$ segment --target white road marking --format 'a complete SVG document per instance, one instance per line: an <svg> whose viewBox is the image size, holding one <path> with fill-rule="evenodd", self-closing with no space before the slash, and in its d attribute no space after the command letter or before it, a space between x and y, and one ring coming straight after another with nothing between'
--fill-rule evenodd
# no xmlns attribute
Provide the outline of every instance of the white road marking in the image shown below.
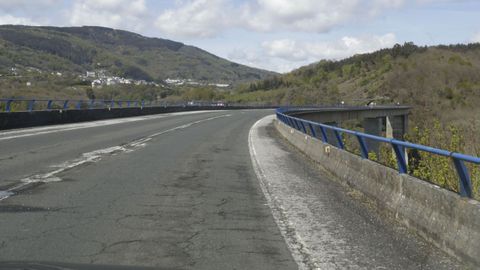
<svg viewBox="0 0 480 270"><path fill-rule="evenodd" d="M293 177L279 164L277 164L276 160L271 154L279 156L287 153L276 153L277 149L271 145L272 138L265 139L260 137L259 128L265 128L268 124L272 122L275 117L274 115L269 115L257 121L251 128L249 132L248 142L253 168L259 181L261 188L281 233L295 261L300 269L319 269L315 259L311 255L312 253L303 237L297 231L295 226L299 224L293 224L285 205L277 192L272 192L272 178L286 178Z"/></svg>
<svg viewBox="0 0 480 270"><path fill-rule="evenodd" d="M49 167L58 168L50 172L33 175L22 179L21 178L20 183L4 191L0 190L0 201L12 196L15 192L29 184L36 183L60 182L62 179L57 176L58 174L83 164L100 161L104 156L111 155L118 153L129 153L146 146L146 143L155 137L177 130L184 129L196 124L220 118L232 116L229 113L217 116L203 119L195 121L152 134L124 145L113 146L84 153L78 158L58 164L52 165Z"/></svg>
<svg viewBox="0 0 480 270"><path fill-rule="evenodd" d="M13 192L5 191L0 191L0 201L7 198L12 195L13 195Z"/></svg>
<svg viewBox="0 0 480 270"><path fill-rule="evenodd" d="M0 141L32 136L67 131L88 128L126 123L147 120L164 118L170 116L174 116L194 114L213 112L220 112L218 111L192 111L188 112L181 112L153 115L133 117L121 118L95 121L78 123L68 124L56 125L41 127L29 128L7 131L0 132Z"/></svg>

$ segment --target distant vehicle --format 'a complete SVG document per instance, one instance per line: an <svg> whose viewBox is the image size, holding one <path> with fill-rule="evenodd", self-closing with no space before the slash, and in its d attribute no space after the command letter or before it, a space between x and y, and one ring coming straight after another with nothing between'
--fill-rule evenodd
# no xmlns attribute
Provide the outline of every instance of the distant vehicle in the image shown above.
<svg viewBox="0 0 480 270"><path fill-rule="evenodd" d="M186 104L186 106L216 106L223 107L227 106L226 102L222 101L211 102L199 101L191 100L193 101L188 101Z"/></svg>
<svg viewBox="0 0 480 270"><path fill-rule="evenodd" d="M204 105L202 102L198 101L189 101L188 103L187 101L187 106L200 106Z"/></svg>
<svg viewBox="0 0 480 270"><path fill-rule="evenodd" d="M373 107L377 105L377 103L376 102L372 100L373 101L369 101L366 105L366 106L371 107Z"/></svg>

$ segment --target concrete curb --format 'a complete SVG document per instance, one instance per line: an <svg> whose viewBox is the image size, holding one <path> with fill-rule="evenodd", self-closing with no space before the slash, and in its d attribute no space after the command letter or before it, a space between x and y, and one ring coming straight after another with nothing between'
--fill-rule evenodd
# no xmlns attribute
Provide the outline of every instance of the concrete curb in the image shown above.
<svg viewBox="0 0 480 270"><path fill-rule="evenodd" d="M275 127L287 140L319 164L326 170L346 184L355 188L376 201L379 205L392 212L401 223L412 229L425 239L456 258L476 267L480 266L480 203L474 200L463 198L457 194L416 178L404 174L400 174L395 170L324 143L317 139L302 133L276 120Z"/></svg>

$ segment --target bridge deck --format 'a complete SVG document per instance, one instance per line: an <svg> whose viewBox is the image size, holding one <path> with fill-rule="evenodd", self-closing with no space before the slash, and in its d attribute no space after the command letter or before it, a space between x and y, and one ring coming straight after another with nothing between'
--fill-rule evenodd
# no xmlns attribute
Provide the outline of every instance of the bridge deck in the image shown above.
<svg viewBox="0 0 480 270"><path fill-rule="evenodd" d="M289 249L276 223L251 161L247 139L249 130L255 121L273 111L219 111L146 117L0 132L0 191L13 191L14 195L0 201L0 261L11 260L49 261L88 264L133 265L193 269L296 269L297 249ZM397 231L337 185L329 181L296 154L286 154L286 146L275 140L259 137L256 143L258 165L269 161L263 158L276 158L275 163L286 165L277 169L275 178L268 178L274 187L271 196L279 196L281 205L285 210L285 220L310 234L300 235L310 251L301 250L302 256L308 256L319 266L356 266L367 269L375 265L390 268L456 268L456 262L405 232ZM260 127L260 135L268 133L266 127ZM259 143L268 148L263 148L263 157Z"/></svg>

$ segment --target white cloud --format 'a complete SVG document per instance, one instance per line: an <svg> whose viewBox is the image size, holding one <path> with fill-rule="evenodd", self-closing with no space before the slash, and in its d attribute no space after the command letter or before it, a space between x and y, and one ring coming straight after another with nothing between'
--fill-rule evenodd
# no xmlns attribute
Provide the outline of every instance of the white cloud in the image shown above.
<svg viewBox="0 0 480 270"><path fill-rule="evenodd" d="M165 34L185 37L211 37L215 35L226 27L228 27L232 21L229 13L231 10L224 0L194 0L187 3L182 3L183 5L175 9L169 9L165 11L159 16L155 22L155 26Z"/></svg>
<svg viewBox="0 0 480 270"><path fill-rule="evenodd" d="M301 61L308 60L309 56L307 51L300 47L304 47L304 44L300 44L300 43L294 40L286 39L282 39L280 40L276 40L264 42L263 41L262 46L266 51L266 53L270 56L276 57L291 61Z"/></svg>
<svg viewBox="0 0 480 270"><path fill-rule="evenodd" d="M36 10L40 8L44 8L51 7L60 3L62 1L60 0L37 0L33 1L29 0L17 0L13 1L5 0L0 0L0 11L3 12L15 12L21 10Z"/></svg>
<svg viewBox="0 0 480 270"><path fill-rule="evenodd" d="M347 57L359 53L364 53L395 45L396 39L394 33L389 33L381 36L373 36L355 37L345 36L340 39L341 40L324 42L325 41L315 42L299 42L287 39L263 42L262 45L268 55L271 56L281 58L288 61L317 61L321 59L338 59Z"/></svg>
<svg viewBox="0 0 480 270"><path fill-rule="evenodd" d="M253 30L262 31L291 30L309 32L324 32L328 31L334 27L342 24L351 18L360 7L360 0L299 0L295 1L285 0L257 0L256 2L248 4L244 7L242 18L245 24Z"/></svg>
<svg viewBox="0 0 480 270"><path fill-rule="evenodd" d="M475 33L472 37L471 40L471 42L473 42L480 43L480 32Z"/></svg>
<svg viewBox="0 0 480 270"><path fill-rule="evenodd" d="M51 9L52 6L58 6L61 2L61 0L36 0L38 1L20 0L10 1L4 0L0 0L0 24L13 24L34 25L38 25L47 24L50 22L49 18L45 14L46 11Z"/></svg>
<svg viewBox="0 0 480 270"><path fill-rule="evenodd" d="M401 7L405 4L406 0L373 0L370 5L368 10L368 14L371 16L375 16L388 9L396 9Z"/></svg>
<svg viewBox="0 0 480 270"><path fill-rule="evenodd" d="M369 6L372 7L374 7L379 9L382 8L399 8L403 6L403 5L407 3L407 0L374 0L370 2L373 3ZM418 1L420 0L415 0Z"/></svg>
<svg viewBox="0 0 480 270"><path fill-rule="evenodd" d="M147 13L147 8L144 0L81 0L75 2L71 10L66 13L69 18L69 23L72 25L97 25L138 31L144 28L144 20Z"/></svg>
<svg viewBox="0 0 480 270"><path fill-rule="evenodd" d="M334 41L325 41L313 42L299 41L288 39L284 39L268 41L262 43L261 49L257 50L250 50L246 49L242 50L237 49L228 55L229 59L245 64L280 72L286 72L298 67L325 59L342 59L360 53L365 53L374 51L382 48L391 47L396 43L396 36L392 33L388 33L380 36L367 36L357 37L345 36L338 40Z"/></svg>
<svg viewBox="0 0 480 270"><path fill-rule="evenodd" d="M266 32L296 31L314 33L323 33L331 30L348 22L370 17L388 9L398 8L402 6L405 0L305 0L249 0L236 5L225 0L189 0L187 1L177 1L176 7L166 10L158 16L155 25L162 32L172 36L193 37L203 38L216 36L229 28L243 28L251 31Z"/></svg>
<svg viewBox="0 0 480 270"><path fill-rule="evenodd" d="M24 25L39 25L38 23L31 20L30 18L18 17L7 14L5 15L0 15L0 25L5 24Z"/></svg>
<svg viewBox="0 0 480 270"><path fill-rule="evenodd" d="M260 59L261 55L260 51L253 49L245 48L241 48L243 49L236 48L229 53L227 57L232 60L240 61L244 64L249 65L260 67L259 64L261 62L265 62L266 58L262 56L262 59Z"/></svg>
<svg viewBox="0 0 480 270"><path fill-rule="evenodd" d="M227 58L231 60L245 65L259 68L269 70L280 72L285 72L289 71L298 66L298 62L293 62L285 61L279 58L269 56L265 51L260 48L236 48L228 54Z"/></svg>

